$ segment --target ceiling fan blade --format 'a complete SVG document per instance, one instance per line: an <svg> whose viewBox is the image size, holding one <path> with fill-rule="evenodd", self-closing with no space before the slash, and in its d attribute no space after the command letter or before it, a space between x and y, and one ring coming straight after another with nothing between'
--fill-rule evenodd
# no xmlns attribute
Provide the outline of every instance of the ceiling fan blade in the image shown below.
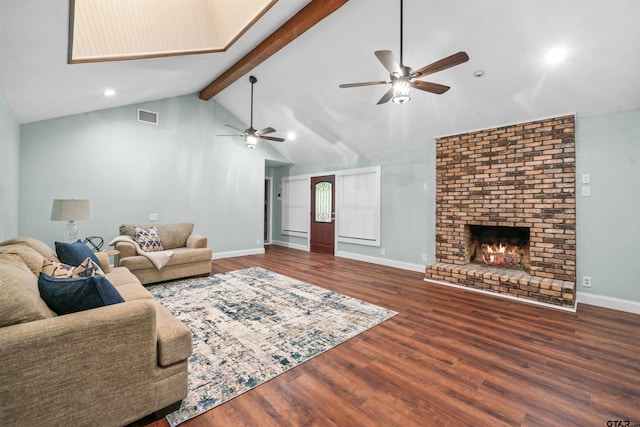
<svg viewBox="0 0 640 427"><path fill-rule="evenodd" d="M239 137L243 137L244 135L228 134L219 134L215 136L228 136Z"/></svg>
<svg viewBox="0 0 640 427"><path fill-rule="evenodd" d="M429 75L463 63L469 60L469 56L464 52L461 51L448 57L442 59L419 69L412 74L412 77L419 77Z"/></svg>
<svg viewBox="0 0 640 427"><path fill-rule="evenodd" d="M417 89L437 94L441 94L449 90L451 87L439 84L430 82L418 81L412 81L411 86Z"/></svg>
<svg viewBox="0 0 640 427"><path fill-rule="evenodd" d="M273 128L271 127L267 127L263 129L257 131L256 134L261 135L263 135L275 132L277 131Z"/></svg>
<svg viewBox="0 0 640 427"><path fill-rule="evenodd" d="M401 74L402 72L400 65L395 57L391 51L385 50L377 51L376 50L375 55L380 61L391 74L396 73Z"/></svg>
<svg viewBox="0 0 640 427"><path fill-rule="evenodd" d="M377 104L379 105L388 102L393 96L393 87L390 87L387 91L378 102Z"/></svg>
<svg viewBox="0 0 640 427"><path fill-rule="evenodd" d="M347 88L364 86L373 85L386 84L390 82L384 81L372 81L370 82L355 83L345 84L340 84L339 87L342 88Z"/></svg>
<svg viewBox="0 0 640 427"><path fill-rule="evenodd" d="M242 133L243 135L245 132L245 131L238 128L232 125L226 124L225 125L225 126L235 130Z"/></svg>
<svg viewBox="0 0 640 427"><path fill-rule="evenodd" d="M284 138L265 136L259 135L258 137L262 139L273 141L282 142L286 141L285 140Z"/></svg>

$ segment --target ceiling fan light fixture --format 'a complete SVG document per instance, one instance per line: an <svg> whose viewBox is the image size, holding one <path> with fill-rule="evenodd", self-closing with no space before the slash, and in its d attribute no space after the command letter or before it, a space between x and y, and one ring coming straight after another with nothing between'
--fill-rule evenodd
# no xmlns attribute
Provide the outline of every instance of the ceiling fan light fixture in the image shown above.
<svg viewBox="0 0 640 427"><path fill-rule="evenodd" d="M256 147L257 145L257 138L256 136L252 134L249 134L245 136L245 142L246 148L252 149Z"/></svg>
<svg viewBox="0 0 640 427"><path fill-rule="evenodd" d="M407 103L410 99L410 83L408 79L401 78L393 82L393 93L392 102L399 104Z"/></svg>

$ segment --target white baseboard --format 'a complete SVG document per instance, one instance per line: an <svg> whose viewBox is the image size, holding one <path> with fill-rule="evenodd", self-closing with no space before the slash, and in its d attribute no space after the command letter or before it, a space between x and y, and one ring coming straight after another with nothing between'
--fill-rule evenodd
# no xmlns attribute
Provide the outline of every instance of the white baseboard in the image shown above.
<svg viewBox="0 0 640 427"><path fill-rule="evenodd" d="M640 314L640 302L638 301L628 300L612 297L589 293L583 292L577 292L577 302L611 309L628 312L636 314Z"/></svg>
<svg viewBox="0 0 640 427"><path fill-rule="evenodd" d="M234 257L251 255L264 254L265 251L263 247L260 248L250 249L232 251L222 252L215 252L212 259L218 259Z"/></svg>
<svg viewBox="0 0 640 427"><path fill-rule="evenodd" d="M309 252L309 247L305 245L291 243L282 241L272 240L272 244L285 247L304 251Z"/></svg>
<svg viewBox="0 0 640 427"><path fill-rule="evenodd" d="M440 281L425 278L424 281L457 288L460 289L484 294L525 303L542 306L544 307L566 311L572 312L576 313L576 307L569 307L551 304L529 299L517 297L512 295L470 287L468 287L456 284Z"/></svg>
<svg viewBox="0 0 640 427"><path fill-rule="evenodd" d="M364 255L351 253L342 251L339 251L334 254L337 256L360 261L402 269L412 271L424 273L425 269L425 265L420 264L416 264L400 261L383 258Z"/></svg>

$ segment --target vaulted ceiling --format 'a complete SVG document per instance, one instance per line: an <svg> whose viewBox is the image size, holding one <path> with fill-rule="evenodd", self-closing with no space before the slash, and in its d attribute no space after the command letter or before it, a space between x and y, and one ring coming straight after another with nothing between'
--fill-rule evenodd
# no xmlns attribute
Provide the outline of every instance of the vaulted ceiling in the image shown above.
<svg viewBox="0 0 640 427"><path fill-rule="evenodd" d="M377 50L391 50L399 57L399 0L351 0L212 98L248 125L250 119L248 75L256 75L254 126L274 126L279 137L295 131L297 139L271 145L296 164L321 162L335 164L368 153L432 144L435 136L569 113L586 116L640 107L640 1L629 0L404 0L404 63L416 69L459 51L467 51L470 61L422 79L451 86L450 90L441 96L413 90L411 101L403 105L391 104L375 105L386 89L385 85L343 89L338 84L388 79L389 74L373 54ZM308 4L308 0L279 0L224 52L72 65L67 64L69 0L1 0L0 5L0 88L21 123L199 92ZM565 46L567 54L564 61L551 66L544 60L549 48ZM106 99L102 92L111 87L117 95ZM476 70L484 70L484 77L474 77Z"/></svg>

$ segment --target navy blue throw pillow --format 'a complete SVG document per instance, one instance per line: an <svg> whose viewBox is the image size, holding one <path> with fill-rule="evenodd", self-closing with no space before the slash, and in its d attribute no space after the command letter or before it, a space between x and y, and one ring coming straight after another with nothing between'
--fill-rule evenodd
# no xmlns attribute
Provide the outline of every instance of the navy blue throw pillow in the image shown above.
<svg viewBox="0 0 640 427"><path fill-rule="evenodd" d="M79 266L88 256L102 268L103 268L93 251L85 244L79 240L75 242L71 243L55 242L56 253L60 261L60 262L73 266Z"/></svg>
<svg viewBox="0 0 640 427"><path fill-rule="evenodd" d="M73 278L55 278L44 273L40 273L38 284L40 295L47 305L56 313L61 315L124 302L122 297L117 290L105 276L96 276Z"/></svg>

